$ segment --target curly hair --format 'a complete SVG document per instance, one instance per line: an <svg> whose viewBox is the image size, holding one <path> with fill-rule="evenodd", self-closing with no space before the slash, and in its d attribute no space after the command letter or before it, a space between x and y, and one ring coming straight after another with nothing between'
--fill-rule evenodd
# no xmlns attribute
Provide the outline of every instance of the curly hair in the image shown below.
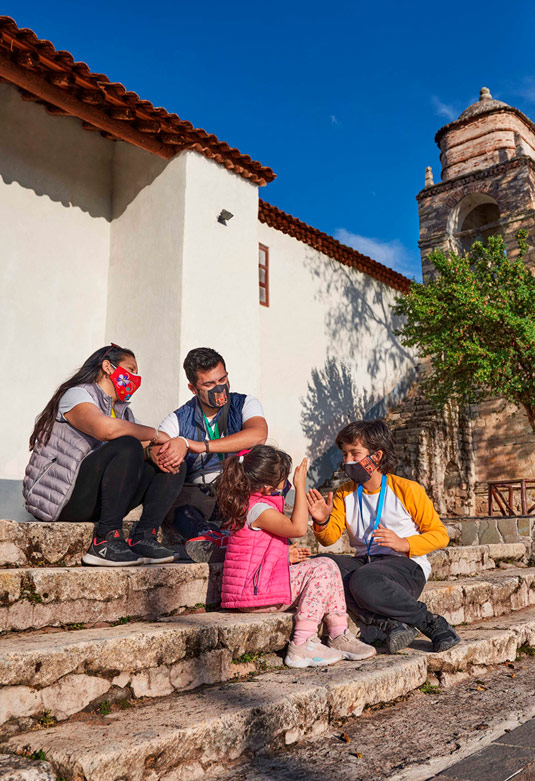
<svg viewBox="0 0 535 781"><path fill-rule="evenodd" d="M267 445L257 445L241 457L234 455L224 460L222 473L217 479L217 502L219 510L225 519L221 527L236 531L244 527L248 509L248 502L251 495L259 491L265 486L275 487L289 476L292 464L291 457L285 452Z"/></svg>
<svg viewBox="0 0 535 781"><path fill-rule="evenodd" d="M399 461L390 430L386 423L381 420L362 420L352 422L339 431L336 438L336 445L340 450L342 443L351 444L358 440L371 453L381 450L383 454L378 466L379 471L384 474L391 473L396 467Z"/></svg>

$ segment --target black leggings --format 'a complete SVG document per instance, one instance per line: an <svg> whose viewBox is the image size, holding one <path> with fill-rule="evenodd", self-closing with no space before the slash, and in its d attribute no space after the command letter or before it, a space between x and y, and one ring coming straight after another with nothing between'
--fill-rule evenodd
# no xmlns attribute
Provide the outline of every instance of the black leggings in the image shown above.
<svg viewBox="0 0 535 781"><path fill-rule="evenodd" d="M59 521L92 522L96 523L95 534L103 537L112 530L121 529L124 516L137 505L143 504L142 515L133 532L137 537L152 533L153 528L157 530L180 492L185 479L186 469L184 464L177 474L161 472L151 461L145 461L141 442L130 436L123 436L105 443L89 454L82 462L71 497L59 516Z"/></svg>

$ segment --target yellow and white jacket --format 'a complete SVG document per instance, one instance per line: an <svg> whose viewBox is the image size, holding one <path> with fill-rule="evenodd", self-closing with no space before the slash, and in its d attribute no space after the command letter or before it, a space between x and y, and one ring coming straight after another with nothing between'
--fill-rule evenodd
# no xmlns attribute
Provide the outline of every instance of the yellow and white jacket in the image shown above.
<svg viewBox="0 0 535 781"><path fill-rule="evenodd" d="M424 488L419 483L388 473L381 525L409 541L409 556L422 567L427 580L432 571L426 554L437 549L446 547L449 541L448 534ZM352 547L356 548L356 555L366 555L368 541L374 527L380 490L369 492L364 488L362 498L364 519L361 517L356 484L350 481L341 486L335 494L333 510L330 516L328 525L314 534L321 545L328 546L334 544L346 528ZM380 545L373 541L370 550L370 555L406 555Z"/></svg>

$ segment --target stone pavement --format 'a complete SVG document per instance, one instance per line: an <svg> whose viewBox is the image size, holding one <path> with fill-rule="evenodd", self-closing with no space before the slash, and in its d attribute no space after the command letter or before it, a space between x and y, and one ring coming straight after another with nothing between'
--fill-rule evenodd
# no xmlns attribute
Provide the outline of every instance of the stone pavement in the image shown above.
<svg viewBox="0 0 535 781"><path fill-rule="evenodd" d="M228 781L381 781L427 781L431 779L462 781L507 781L521 767L525 772L515 776L515 781L534 781L535 775L530 765L535 756L535 657L524 656L515 662L498 666L481 677L471 679L447 689L414 692L396 702L369 708L362 713L359 719L342 722L323 733L283 750L260 753L250 756L232 769L204 777L206 781L217 779Z"/></svg>
<svg viewBox="0 0 535 781"><path fill-rule="evenodd" d="M535 781L535 717L522 725L498 738L489 746L478 751L434 777L443 781L499 781L507 781L513 777L518 781L527 781L531 777Z"/></svg>

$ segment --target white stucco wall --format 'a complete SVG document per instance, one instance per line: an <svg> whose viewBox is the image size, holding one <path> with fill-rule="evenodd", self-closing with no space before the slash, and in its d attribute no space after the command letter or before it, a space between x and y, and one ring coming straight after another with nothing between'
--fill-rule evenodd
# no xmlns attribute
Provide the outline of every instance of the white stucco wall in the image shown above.
<svg viewBox="0 0 535 781"><path fill-rule="evenodd" d="M131 403L137 418L148 425L156 425L173 407L180 375L178 355L180 336L181 296L181 276L185 212L186 156L182 155L168 161L118 141L114 160L113 219L111 231L108 308L106 326L106 340L129 347L135 352L143 382Z"/></svg>
<svg viewBox="0 0 535 781"><path fill-rule="evenodd" d="M107 326L107 339L132 348L136 353L143 382L132 403L136 416L148 424L154 424L191 397L182 367L184 357L191 348L205 346L219 350L226 360L234 390L257 393L260 372L259 361L259 319L257 303L257 188L213 162L194 152L186 151L168 163L125 144L118 144L114 161L114 186ZM226 227L217 222L217 217L223 208L235 214Z"/></svg>
<svg viewBox="0 0 535 781"><path fill-rule="evenodd" d="M86 132L77 120L50 116L36 104L23 102L15 88L0 84L0 191L2 367L10 382L3 382L0 478L21 479L27 459L27 440L35 418L57 386L96 348L110 340L134 349L144 381L132 404L138 418L151 425L191 397L181 365L188 350L200 346L213 347L225 356L233 390L257 395L263 403L270 430L270 441L288 450L296 461L306 453L313 463L313 478L328 475L335 463L328 452L337 429L359 412L365 414L405 378L413 362L392 333L395 326L389 308L396 294L391 288L326 257L306 245L258 222L258 187L191 150L168 162L125 143L104 140L98 133ZM258 303L258 242L269 247L270 307ZM225 227L216 220L223 208L234 215Z"/></svg>
<svg viewBox="0 0 535 781"><path fill-rule="evenodd" d="M376 280L323 255L305 244L259 222L258 240L269 248L270 307L260 307L261 371L260 395L269 423L271 441L291 453L294 462L306 455L310 458L312 479L320 480L328 477L341 458L336 450L324 455L332 446L336 432L348 421L367 413L411 374L412 360L393 333L396 324L389 308L398 292Z"/></svg>
<svg viewBox="0 0 535 781"><path fill-rule="evenodd" d="M85 131L76 119L51 116L40 106L22 101L19 92L8 84L0 84L0 281L1 295L0 318L3 382L1 386L2 434L0 442L0 478L21 478L28 458L27 442L36 416L42 409L58 384L77 368L90 353L104 341L109 245L112 143L98 134Z"/></svg>
<svg viewBox="0 0 535 781"><path fill-rule="evenodd" d="M182 362L189 349L202 346L215 348L225 358L233 390L254 395L258 394L260 375L257 246L258 187L195 152L187 152L186 212L182 277L183 294L181 312L180 344L176 359ZM191 397L182 369L178 400L182 404ZM223 208L234 215L225 226L218 222L217 218Z"/></svg>

